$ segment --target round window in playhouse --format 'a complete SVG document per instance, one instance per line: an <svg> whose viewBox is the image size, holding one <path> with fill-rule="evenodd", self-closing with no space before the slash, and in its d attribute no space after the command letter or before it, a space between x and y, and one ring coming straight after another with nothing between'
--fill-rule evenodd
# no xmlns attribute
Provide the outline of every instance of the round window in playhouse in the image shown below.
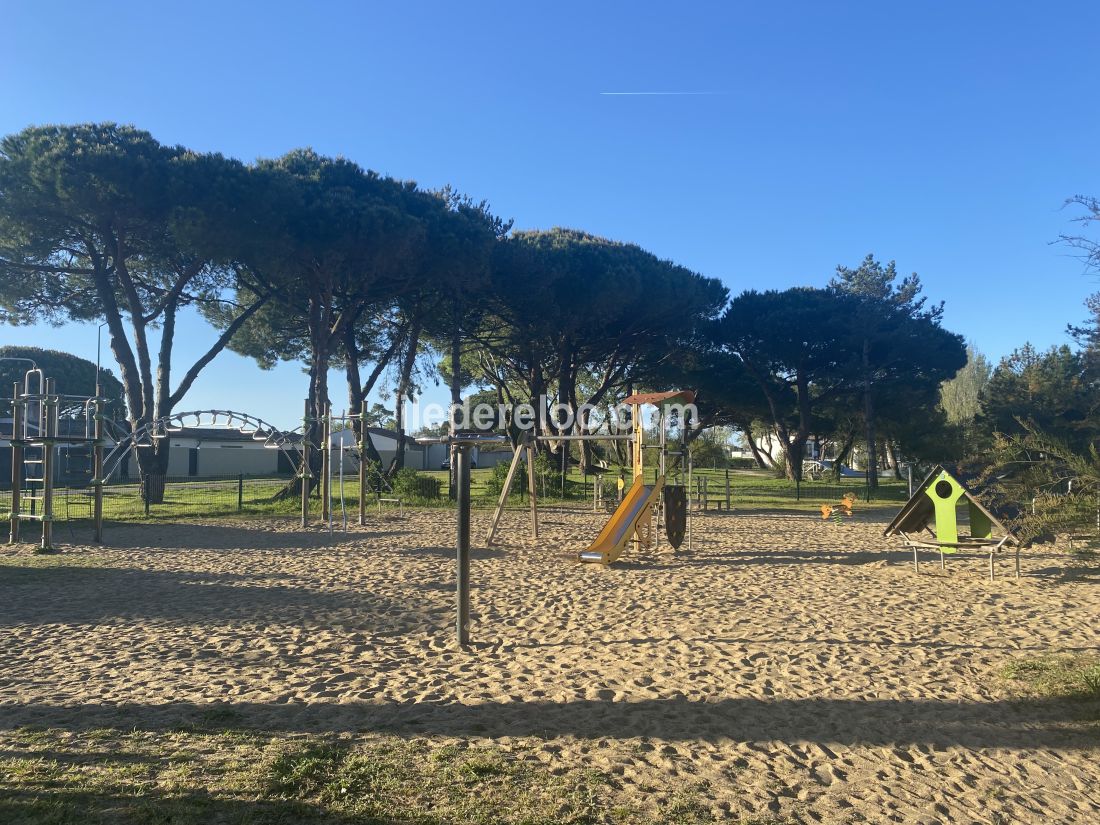
<svg viewBox="0 0 1100 825"><path fill-rule="evenodd" d="M935 484L934 490L937 496L943 499L950 497L953 491L952 485L947 480L941 480Z"/></svg>

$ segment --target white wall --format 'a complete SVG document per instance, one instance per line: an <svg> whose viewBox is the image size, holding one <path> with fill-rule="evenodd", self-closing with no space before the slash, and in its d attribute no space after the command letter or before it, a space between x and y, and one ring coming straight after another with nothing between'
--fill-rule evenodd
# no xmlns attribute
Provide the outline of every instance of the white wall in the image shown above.
<svg viewBox="0 0 1100 825"><path fill-rule="evenodd" d="M279 449L258 448L246 446L205 444L198 451L198 475L203 477L240 474L249 475L271 475L277 473ZM184 466L183 475L187 474L187 453L181 450ZM176 458L174 449L170 459L170 465Z"/></svg>

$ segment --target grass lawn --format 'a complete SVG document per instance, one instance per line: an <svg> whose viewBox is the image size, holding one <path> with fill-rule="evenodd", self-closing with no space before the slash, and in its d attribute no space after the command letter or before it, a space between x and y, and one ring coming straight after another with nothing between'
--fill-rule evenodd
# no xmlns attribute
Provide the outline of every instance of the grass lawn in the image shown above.
<svg viewBox="0 0 1100 825"><path fill-rule="evenodd" d="M7 825L134 825L141 823L208 825L215 823L349 823L514 823L524 825L602 823L697 823L713 821L704 807L694 801L690 782L661 802L655 811L610 802L614 778L589 768L550 768L522 745L488 747L382 735L332 737L274 734L235 726L234 711L214 708L170 731L94 729L81 732L24 728L0 736L0 820ZM759 823L784 821L759 818Z"/></svg>

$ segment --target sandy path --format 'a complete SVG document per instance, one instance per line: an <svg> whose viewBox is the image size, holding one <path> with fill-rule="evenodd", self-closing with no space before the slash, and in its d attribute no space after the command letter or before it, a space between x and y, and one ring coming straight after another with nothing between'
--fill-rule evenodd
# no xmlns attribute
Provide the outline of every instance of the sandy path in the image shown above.
<svg viewBox="0 0 1100 825"><path fill-rule="evenodd" d="M772 813L808 821L1086 822L1100 820L1100 737L1076 729L1068 705L1009 702L992 675L1012 657L1100 648L1096 582L1063 578L1055 555L1024 558L1025 579L985 580L983 559L952 559L945 575L930 560L917 578L895 545L881 539L881 517L831 525L809 514L710 515L697 519L693 554L642 553L608 569L569 564L561 556L598 530L596 515L545 513L543 541L530 543L520 514L509 514L502 534L516 545L474 554L474 651L453 650L452 514L418 512L377 522L330 545L322 532L237 524L112 527L109 547L72 555L73 566L0 569L0 728L31 724L74 727L172 725L212 702L226 702L248 723L286 731L388 731L533 743L536 757L552 764L587 764L613 775L625 795L658 797L690 783L719 816ZM482 536L487 514L478 513L474 534Z"/></svg>

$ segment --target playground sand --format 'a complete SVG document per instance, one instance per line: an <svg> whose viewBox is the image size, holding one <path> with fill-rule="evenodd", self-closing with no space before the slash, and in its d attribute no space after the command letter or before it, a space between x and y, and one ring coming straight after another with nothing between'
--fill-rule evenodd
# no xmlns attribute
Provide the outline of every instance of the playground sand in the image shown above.
<svg viewBox="0 0 1100 825"><path fill-rule="evenodd" d="M473 552L473 650L464 654L453 649L453 514L436 510L389 517L331 541L323 531L239 522L110 527L108 548L71 547L44 567L0 567L0 734L19 726L169 730L218 702L237 723L280 732L392 732L444 742L460 739L501 747L556 768L582 766L601 771L624 801L653 808L687 792L715 816L827 822L1082 822L1100 819L1099 735L1077 722L1072 702L1022 703L1009 699L997 674L1008 661L1055 652L1095 651L1100 645L1096 583L1062 575L1066 558L1049 553L1025 556L1023 580L1013 580L1006 560L995 583L986 580L983 558L951 559L945 574L929 560L919 578L895 543L880 536L888 515L866 514L836 526L809 512L697 517L693 552L630 554L609 570L565 562L600 525L595 514L543 513L543 540L530 542L520 513L507 514L502 536L513 545ZM475 512L474 536L482 537L488 514Z"/></svg>

